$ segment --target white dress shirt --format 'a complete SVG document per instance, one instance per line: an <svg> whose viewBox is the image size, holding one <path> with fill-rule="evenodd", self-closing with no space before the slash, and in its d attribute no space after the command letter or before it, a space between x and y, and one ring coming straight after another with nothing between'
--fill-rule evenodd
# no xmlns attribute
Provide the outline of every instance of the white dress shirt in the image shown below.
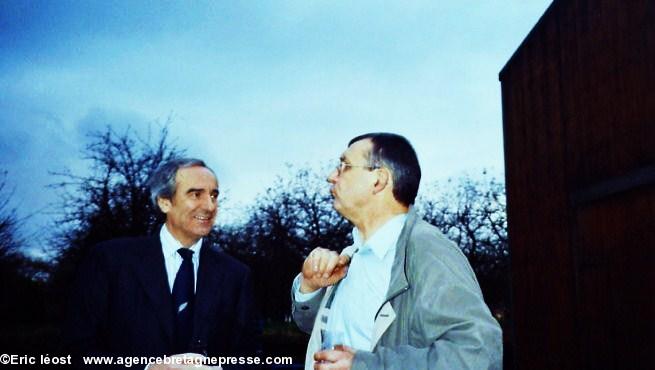
<svg viewBox="0 0 655 370"><path fill-rule="evenodd" d="M185 248L178 240L177 241L168 230L165 223L160 230L160 239L163 253L170 291L172 291L175 278L183 260L181 256L177 251L180 248ZM202 242L202 238L188 248L193 251L192 259L194 270L194 291L196 290L197 282L197 276L199 264L199 253Z"/></svg>
<svg viewBox="0 0 655 370"><path fill-rule="evenodd" d="M181 256L177 251L180 248L185 248L169 231L165 223L160 230L160 240L162 248L169 287L172 295L172 291L176 275L183 260ZM194 270L194 292L196 291L197 283L197 278L199 263L199 253L202 243L202 238L188 248L193 251L192 259ZM146 365L145 370L149 370L153 364L153 363Z"/></svg>
<svg viewBox="0 0 655 370"><path fill-rule="evenodd" d="M386 298L396 251L396 245L406 219L406 214L401 214L390 219L367 240L363 241L357 228L353 229L353 244L357 250L351 260L347 276L340 283L331 306L330 313L327 324L327 331L338 331L344 334L344 344L359 350L370 350L373 336L375 315ZM301 302L308 300L321 291L305 294L300 292L300 274L294 283L296 301Z"/></svg>

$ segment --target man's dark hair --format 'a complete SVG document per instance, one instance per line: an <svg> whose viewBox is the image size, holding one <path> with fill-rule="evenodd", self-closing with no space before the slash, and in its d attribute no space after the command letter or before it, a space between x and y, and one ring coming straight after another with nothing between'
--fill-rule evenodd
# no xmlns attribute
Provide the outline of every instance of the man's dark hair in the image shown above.
<svg viewBox="0 0 655 370"><path fill-rule="evenodd" d="M372 148L368 158L369 165L375 167L386 167L391 171L393 182L393 194L395 199L406 206L413 204L417 194L421 176L421 172L416 153L412 146L406 138L400 135L389 133L367 133L356 137L349 141L348 147L359 140L371 139L372 144Z"/></svg>
<svg viewBox="0 0 655 370"><path fill-rule="evenodd" d="M158 167L150 177L147 184L150 190L150 195L151 201L155 208L158 209L157 198L172 199L176 189L176 175L178 170L182 168L196 167L197 166L207 168L213 173L213 170L206 165L204 161L193 158L176 158L163 163Z"/></svg>

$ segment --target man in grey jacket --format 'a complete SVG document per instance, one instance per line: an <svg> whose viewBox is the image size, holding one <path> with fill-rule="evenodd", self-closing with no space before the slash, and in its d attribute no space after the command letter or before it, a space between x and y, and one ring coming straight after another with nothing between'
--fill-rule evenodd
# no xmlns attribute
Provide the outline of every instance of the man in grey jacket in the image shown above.
<svg viewBox="0 0 655 370"><path fill-rule="evenodd" d="M344 249L341 254L322 248L315 248L306 259L292 287L292 314L297 325L311 335L307 351L305 369L500 369L502 365L502 333L484 301L474 273L462 252L433 226L418 218L412 206L417 193L421 174L416 154L410 143L402 136L385 133L375 133L354 137L341 157L340 164L329 176L335 209L355 226L353 233L354 244Z"/></svg>

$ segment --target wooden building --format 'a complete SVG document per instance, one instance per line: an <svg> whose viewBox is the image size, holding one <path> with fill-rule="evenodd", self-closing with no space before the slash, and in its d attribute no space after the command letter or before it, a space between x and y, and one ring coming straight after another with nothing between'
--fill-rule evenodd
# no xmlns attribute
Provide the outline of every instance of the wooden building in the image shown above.
<svg viewBox="0 0 655 370"><path fill-rule="evenodd" d="M655 369L655 0L555 0L501 71L506 177L512 280L512 312L513 330L509 334L516 369Z"/></svg>

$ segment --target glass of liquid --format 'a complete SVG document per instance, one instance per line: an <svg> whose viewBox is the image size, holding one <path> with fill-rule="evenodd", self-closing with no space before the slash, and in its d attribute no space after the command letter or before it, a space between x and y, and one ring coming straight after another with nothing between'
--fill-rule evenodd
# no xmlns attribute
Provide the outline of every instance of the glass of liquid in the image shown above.
<svg viewBox="0 0 655 370"><path fill-rule="evenodd" d="M321 330L321 334L322 340L321 350L344 350L344 333L341 331L325 330Z"/></svg>

